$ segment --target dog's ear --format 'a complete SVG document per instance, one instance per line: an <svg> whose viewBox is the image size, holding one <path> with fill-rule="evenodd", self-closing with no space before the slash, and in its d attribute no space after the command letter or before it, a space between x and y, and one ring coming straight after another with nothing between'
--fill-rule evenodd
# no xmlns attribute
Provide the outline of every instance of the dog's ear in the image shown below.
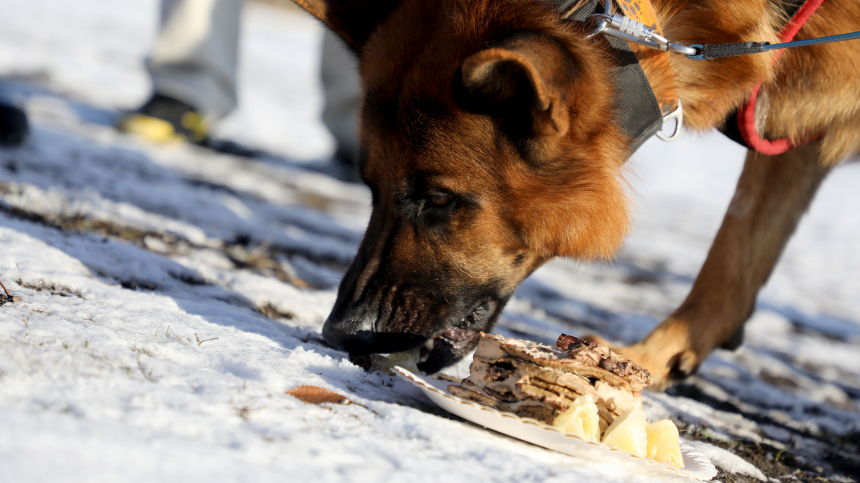
<svg viewBox="0 0 860 483"><path fill-rule="evenodd" d="M330 28L344 38L348 45L356 51L360 51L362 46L376 28L394 9L400 2L400 0L292 0L298 5L323 22Z"/></svg>
<svg viewBox="0 0 860 483"><path fill-rule="evenodd" d="M480 51L466 58L462 65L463 101L467 109L496 116L500 119L505 130L514 137L540 138L545 137L559 138L566 135L570 127L570 107L568 103L575 75L575 70L569 55L553 40L535 35L519 35L497 46Z"/></svg>

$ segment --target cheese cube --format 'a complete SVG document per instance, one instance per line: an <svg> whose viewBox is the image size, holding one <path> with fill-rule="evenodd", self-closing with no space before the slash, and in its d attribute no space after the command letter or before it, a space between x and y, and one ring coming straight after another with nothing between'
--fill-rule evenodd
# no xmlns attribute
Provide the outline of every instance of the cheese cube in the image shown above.
<svg viewBox="0 0 860 483"><path fill-rule="evenodd" d="M646 429L647 437L647 456L660 462L669 464L679 468L684 468L683 460L680 449L679 436L678 430L674 423L670 420L666 419L652 423L647 425Z"/></svg>
<svg viewBox="0 0 860 483"><path fill-rule="evenodd" d="M562 432L575 434L585 440L597 442L600 440L600 434L598 410L595 401L591 395L584 395L578 397L570 407L564 412L557 416L552 425Z"/></svg>
<svg viewBox="0 0 860 483"><path fill-rule="evenodd" d="M637 406L627 411L614 421L607 429L604 434L602 442L607 445L640 456L645 457L648 449L648 440L646 430L647 422L644 412L641 407Z"/></svg>

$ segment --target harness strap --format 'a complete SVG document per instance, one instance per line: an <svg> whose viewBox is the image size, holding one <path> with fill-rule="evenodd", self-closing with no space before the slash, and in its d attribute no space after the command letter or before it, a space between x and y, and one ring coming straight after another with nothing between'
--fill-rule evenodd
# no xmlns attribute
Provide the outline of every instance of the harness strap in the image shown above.
<svg viewBox="0 0 860 483"><path fill-rule="evenodd" d="M648 101L658 101L658 111L669 119L677 113L678 127L673 137L659 136L665 140L672 140L680 128L680 104L675 91L671 66L666 50L684 54L691 59L711 59L778 50L771 63L776 62L786 48L860 38L860 32L805 41L791 42L800 29L823 2L823 0L783 0L786 13L790 15L790 20L779 34L780 44L770 45L765 42L747 42L731 44L692 45L694 54L685 46L672 43L662 36L662 30L650 0L616 0L624 16L612 16L612 24L618 31L599 29L606 24L602 23L595 32L605 31L616 56L616 83L619 93L616 103L619 108L620 126L632 139L631 152L635 151L644 141L661 130L663 117L655 120ZM762 154L770 155L781 154L797 147L788 138L768 140L758 134L755 111L758 97L762 84L761 80L754 88L746 102L732 113L721 131L735 141ZM597 0L545 0L551 3L567 18L583 22L595 12ZM654 92L633 52L659 69L668 72L663 82L659 101ZM607 6L605 14L595 16L609 18L611 7ZM824 134L820 134L814 138L804 141L801 145L814 141ZM638 90L643 78L648 89ZM652 36L662 38L656 43L651 40ZM625 38L633 43L629 45L618 37ZM635 68L625 70L626 66L634 64ZM643 45L648 47L656 50L646 50ZM635 62L628 62L631 55Z"/></svg>
<svg viewBox="0 0 860 483"><path fill-rule="evenodd" d="M630 140L628 148L632 155L642 144L661 130L663 123L663 117L660 104L652 88L628 42L612 37L605 37L611 46L614 59L612 70L616 91L616 122ZM597 0L549 0L566 20L585 22L595 13L600 13Z"/></svg>
<svg viewBox="0 0 860 483"><path fill-rule="evenodd" d="M668 52L647 49L639 45L634 44L630 47L639 55L640 59L646 59L659 69L669 73L665 78L663 85L664 89L658 100L661 110L664 115L671 113L678 107L678 101L674 84L674 78ZM654 29L657 34L664 35L652 3L648 0L615 0L625 16L641 23Z"/></svg>

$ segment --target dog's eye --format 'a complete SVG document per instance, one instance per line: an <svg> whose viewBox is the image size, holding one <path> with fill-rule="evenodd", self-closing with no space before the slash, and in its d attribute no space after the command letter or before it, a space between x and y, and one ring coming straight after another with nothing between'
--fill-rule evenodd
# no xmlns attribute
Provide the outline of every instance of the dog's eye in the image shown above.
<svg viewBox="0 0 860 483"><path fill-rule="evenodd" d="M450 204L453 200L453 196L451 194L443 193L433 193L428 195L426 199L430 207L442 208Z"/></svg>

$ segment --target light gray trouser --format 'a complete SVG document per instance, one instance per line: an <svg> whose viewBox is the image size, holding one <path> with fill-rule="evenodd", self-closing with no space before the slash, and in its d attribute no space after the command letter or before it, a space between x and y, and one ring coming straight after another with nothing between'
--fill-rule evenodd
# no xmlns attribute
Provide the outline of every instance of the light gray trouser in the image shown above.
<svg viewBox="0 0 860 483"><path fill-rule="evenodd" d="M245 0L162 0L161 9L160 28L153 51L147 62L155 92L184 102L195 108L209 121L215 121L225 116L236 107L237 99L237 89L236 84L241 11Z"/></svg>
<svg viewBox="0 0 860 483"><path fill-rule="evenodd" d="M162 0L160 28L154 49L147 63L155 92L182 101L200 111L208 121L213 122L229 114L237 104L237 74L241 12L245 0ZM326 30L323 41L321 75L325 99L323 121L336 139L338 156L354 159L358 151L357 114L360 92L355 58L336 35Z"/></svg>

